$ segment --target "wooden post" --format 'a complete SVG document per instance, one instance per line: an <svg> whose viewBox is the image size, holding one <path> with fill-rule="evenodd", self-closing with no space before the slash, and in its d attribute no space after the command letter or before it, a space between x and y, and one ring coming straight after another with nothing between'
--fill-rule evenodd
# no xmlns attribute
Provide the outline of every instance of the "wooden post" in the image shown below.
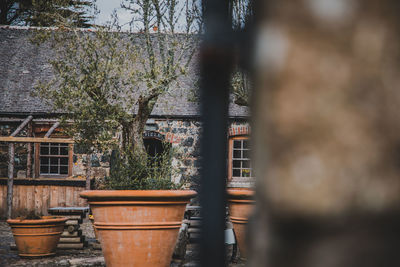
<svg viewBox="0 0 400 267"><path fill-rule="evenodd" d="M39 172L40 166L39 161L40 143L34 143L34 159L35 157L34 166L34 178L38 178L39 176Z"/></svg>
<svg viewBox="0 0 400 267"><path fill-rule="evenodd" d="M7 218L11 218L12 214L12 201L13 195L14 163L15 147L14 143L10 143L9 145L8 156L8 171L7 192ZM11 137L15 137L33 118L32 116L28 116L20 125L10 136Z"/></svg>
<svg viewBox="0 0 400 267"><path fill-rule="evenodd" d="M7 218L11 218L12 212L12 208L13 188L14 168L14 156L15 148L14 143L10 143L8 149L8 173L7 192Z"/></svg>
<svg viewBox="0 0 400 267"><path fill-rule="evenodd" d="M91 167L91 154L89 154L88 157L86 172L86 190L90 190L90 183Z"/></svg>
<svg viewBox="0 0 400 267"><path fill-rule="evenodd" d="M27 175L26 173L27 178L32 178L32 143L28 143L27 146ZM33 122L29 122L28 127L28 137L32 137L33 128L32 123Z"/></svg>

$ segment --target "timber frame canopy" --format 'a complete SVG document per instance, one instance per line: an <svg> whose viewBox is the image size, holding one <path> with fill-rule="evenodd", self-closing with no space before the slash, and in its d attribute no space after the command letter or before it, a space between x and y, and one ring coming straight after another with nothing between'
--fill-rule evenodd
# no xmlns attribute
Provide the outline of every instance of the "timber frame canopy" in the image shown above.
<svg viewBox="0 0 400 267"><path fill-rule="evenodd" d="M55 138L50 138L53 131L59 126L59 122L54 123L54 124L47 132L44 137L15 137L19 132L33 120L33 116L28 116L17 128L10 136L0 136L0 142L5 142L9 143L8 148L8 169L7 192L7 217L11 219L12 205L13 195L14 173L14 165L15 147L15 143L28 143L28 153L32 153L32 143L35 143L38 148L40 143L51 143L68 144L69 148L71 148L71 145L75 142L71 139ZM27 167L27 174L31 175L32 171L32 163L29 156L28 158ZM31 125L29 125L29 134L32 132ZM70 168L68 172L70 175Z"/></svg>

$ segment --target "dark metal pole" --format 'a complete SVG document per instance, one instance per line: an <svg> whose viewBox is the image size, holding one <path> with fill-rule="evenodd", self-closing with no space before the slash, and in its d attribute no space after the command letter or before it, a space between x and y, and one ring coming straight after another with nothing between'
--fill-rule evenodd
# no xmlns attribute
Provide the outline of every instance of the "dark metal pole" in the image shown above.
<svg viewBox="0 0 400 267"><path fill-rule="evenodd" d="M201 256L201 266L208 267L219 266L226 266L224 238L226 195L226 157L229 87L233 59L232 48L232 28L229 13L229 1L204 0L203 5L203 13L205 33L201 49L201 104L203 131L201 142L201 152L202 159L200 200L202 209L202 217Z"/></svg>

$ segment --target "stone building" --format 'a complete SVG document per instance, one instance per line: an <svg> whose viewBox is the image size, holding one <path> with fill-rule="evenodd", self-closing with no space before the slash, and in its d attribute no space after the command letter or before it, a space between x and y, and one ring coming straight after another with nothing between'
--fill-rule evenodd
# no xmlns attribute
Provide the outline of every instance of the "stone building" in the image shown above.
<svg viewBox="0 0 400 267"><path fill-rule="evenodd" d="M29 37L33 29L25 27L0 27L0 137L7 137L30 115L34 117L29 123L16 137L43 137L57 121L60 113L47 104L41 99L32 95L36 81L48 79L51 75L51 67L48 61L51 53L44 47L39 47L31 43ZM81 153L76 145L72 144L53 143L15 143L14 175L15 180L16 194L31 194L31 199L46 213L47 207L54 205L80 205L78 194L73 189L68 197L68 188L78 187L83 189L85 185L86 163L90 159L92 167L91 178L100 178L109 174L110 164L110 154L95 154L90 157ZM172 93L161 98L155 107L147 123L144 138L146 147L156 153L161 141L169 142L178 152L178 156L172 161L180 170L176 180L187 179L195 186L199 178L199 136L201 128L198 102L191 100L191 94L196 73L192 71L182 80L180 88L173 88ZM227 152L227 165L229 169L229 177L220 177L227 180L230 186L249 186L252 181L252 175L250 163L247 159L249 154L247 138L249 134L248 109L231 103L229 115L230 119L229 132L229 152ZM8 169L8 143L0 141L0 217L4 214L6 206L6 184ZM29 198L22 203L14 198L14 208L18 210L31 207ZM65 138L61 130L57 127L50 137L55 138ZM52 196L61 187L65 192L57 193L58 200L53 200ZM37 204L37 197L40 197L43 204ZM28 186L34 188L35 192L30 193Z"/></svg>

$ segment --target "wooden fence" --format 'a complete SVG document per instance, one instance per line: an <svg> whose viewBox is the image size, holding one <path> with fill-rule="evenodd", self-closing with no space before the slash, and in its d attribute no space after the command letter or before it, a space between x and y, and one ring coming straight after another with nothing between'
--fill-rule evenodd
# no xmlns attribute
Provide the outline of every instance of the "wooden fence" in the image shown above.
<svg viewBox="0 0 400 267"><path fill-rule="evenodd" d="M80 198L79 193L85 189L85 181L46 181L40 180L38 181L25 179L27 180L14 180L19 182L14 184L13 195L13 204L12 211L13 217L26 213L26 211L34 211L48 216L47 208L62 206L60 207L73 206L87 206L86 200ZM4 182L0 183L0 218L3 218L7 217L7 184Z"/></svg>

